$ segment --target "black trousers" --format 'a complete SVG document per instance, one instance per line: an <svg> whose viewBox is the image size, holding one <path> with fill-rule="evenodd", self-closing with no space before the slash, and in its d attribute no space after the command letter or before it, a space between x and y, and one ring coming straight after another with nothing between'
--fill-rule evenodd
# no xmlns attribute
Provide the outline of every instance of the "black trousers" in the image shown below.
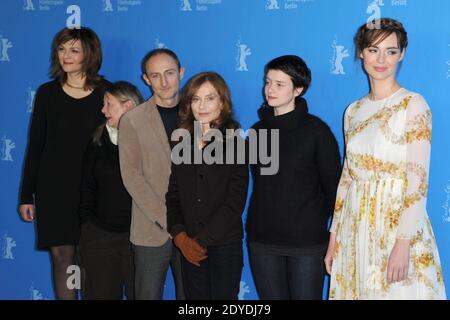
<svg viewBox="0 0 450 320"><path fill-rule="evenodd" d="M96 300L100 299L111 300L122 300L124 293L129 300L134 299L134 257L131 244L129 240L130 235L129 232L123 233L116 233L105 230L95 225L94 223L87 221L82 225L79 246L79 255L82 278L82 298L88 300Z"/></svg>
<svg viewBox="0 0 450 320"><path fill-rule="evenodd" d="M240 287L240 283L243 265L243 254L242 241L226 245L214 246L207 247L207 254L208 258L200 262L200 268L188 262L183 256L182 261L182 269L183 281L186 299L191 300L237 300Z"/></svg>

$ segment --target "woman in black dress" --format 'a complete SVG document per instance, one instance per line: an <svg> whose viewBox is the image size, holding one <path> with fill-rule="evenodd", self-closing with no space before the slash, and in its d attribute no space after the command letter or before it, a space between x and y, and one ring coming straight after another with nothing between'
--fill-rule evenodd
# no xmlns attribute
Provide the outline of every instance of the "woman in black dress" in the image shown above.
<svg viewBox="0 0 450 320"><path fill-rule="evenodd" d="M79 239L79 222L78 209L80 198L80 185L83 154L95 129L104 119L101 110L103 102L104 89L107 84L98 74L102 60L101 44L97 35L91 29L83 27L79 29L64 29L57 33L52 44L50 75L53 80L40 86L36 94L29 133L29 144L25 159L19 211L22 218L29 222L36 220L38 249L50 249L55 291L57 299L76 299L76 290L67 286L67 268L74 263L74 251Z"/></svg>
<svg viewBox="0 0 450 320"><path fill-rule="evenodd" d="M243 236L242 214L245 206L248 183L248 168L244 160L240 165L236 160L230 163L220 150L220 146L228 152L233 148L233 154L238 156L245 152L245 145L242 138L238 142L233 136L239 126L232 116L232 107L229 89L221 76L212 72L205 72L193 77L185 86L180 103L180 125L191 139L183 140L182 145L190 146L188 154L184 153L186 162L172 165L172 171L166 197L168 230L182 254L182 272L186 299L237 299L239 291L243 260L242 240ZM171 161L178 163L177 155L174 148ZM195 153L203 155L199 162ZM244 149L237 149L239 142ZM194 130L194 121L198 128Z"/></svg>

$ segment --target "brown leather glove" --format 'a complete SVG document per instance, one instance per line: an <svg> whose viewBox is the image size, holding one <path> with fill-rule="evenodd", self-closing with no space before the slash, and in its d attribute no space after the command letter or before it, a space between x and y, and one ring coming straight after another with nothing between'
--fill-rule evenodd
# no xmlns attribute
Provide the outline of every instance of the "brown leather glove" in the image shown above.
<svg viewBox="0 0 450 320"><path fill-rule="evenodd" d="M200 261L201 261L207 258L206 254L207 250L200 245L197 241L187 236L186 232L182 232L175 236L174 241L175 245L179 248L184 257L191 263L199 267L200 267Z"/></svg>

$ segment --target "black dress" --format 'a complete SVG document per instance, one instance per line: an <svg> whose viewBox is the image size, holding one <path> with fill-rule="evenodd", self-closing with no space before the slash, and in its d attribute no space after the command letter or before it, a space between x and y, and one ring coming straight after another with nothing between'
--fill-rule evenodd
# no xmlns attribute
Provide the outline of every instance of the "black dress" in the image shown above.
<svg viewBox="0 0 450 320"><path fill-rule="evenodd" d="M87 97L76 99L68 95L57 81L52 81L42 85L36 93L34 108L29 133L29 143L24 166L20 204L36 204L37 245L38 249L47 249L52 246L67 245L77 245L79 238L79 222L78 209L80 197L80 187L83 155L96 127L104 121L104 117L101 112L103 102L104 88L109 84L105 80L97 87Z"/></svg>

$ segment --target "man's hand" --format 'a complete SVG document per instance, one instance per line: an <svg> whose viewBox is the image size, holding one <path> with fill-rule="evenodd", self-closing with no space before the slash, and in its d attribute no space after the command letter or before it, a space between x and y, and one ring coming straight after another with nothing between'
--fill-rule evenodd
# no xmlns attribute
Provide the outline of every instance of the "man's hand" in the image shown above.
<svg viewBox="0 0 450 320"><path fill-rule="evenodd" d="M179 248L184 257L191 263L199 267L200 267L200 261L201 261L207 258L206 249L201 246L198 242L188 236L187 236L186 232L182 232L175 236L174 241L175 245Z"/></svg>

